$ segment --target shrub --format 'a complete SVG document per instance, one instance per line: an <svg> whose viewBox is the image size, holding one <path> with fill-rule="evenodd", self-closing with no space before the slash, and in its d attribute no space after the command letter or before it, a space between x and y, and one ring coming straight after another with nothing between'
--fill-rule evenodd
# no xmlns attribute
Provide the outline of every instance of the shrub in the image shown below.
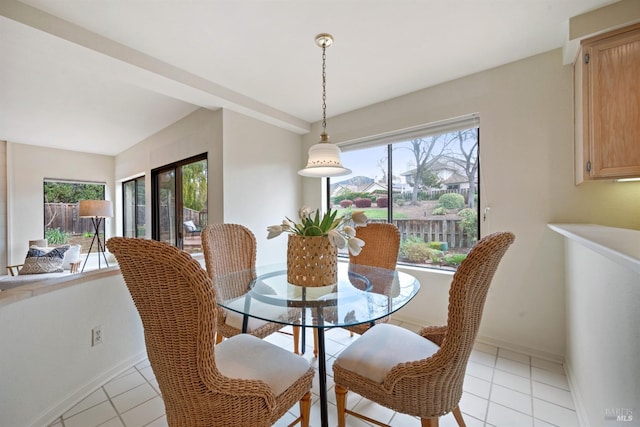
<svg viewBox="0 0 640 427"><path fill-rule="evenodd" d="M389 201L388 197L379 197L376 201L377 206L381 208L385 208L389 206Z"/></svg>
<svg viewBox="0 0 640 427"><path fill-rule="evenodd" d="M440 251L444 251L448 250L448 243L446 242L432 241L428 243L428 244L431 249L439 250Z"/></svg>
<svg viewBox="0 0 640 427"><path fill-rule="evenodd" d="M460 216L461 220L459 224L460 228L475 241L477 240L478 223L477 210L469 208L465 208L458 212L458 216Z"/></svg>
<svg viewBox="0 0 640 427"><path fill-rule="evenodd" d="M413 237L404 240L401 245L400 250L400 256L407 261L414 263L423 263L428 260L437 261L440 251L435 250L430 248L428 244L421 239Z"/></svg>
<svg viewBox="0 0 640 427"><path fill-rule="evenodd" d="M439 197L438 202L439 200L439 206L445 207L447 209L462 209L465 204L464 198L461 194L455 193L446 193Z"/></svg>
<svg viewBox="0 0 640 427"><path fill-rule="evenodd" d="M54 229L47 229L45 232L45 236L50 246L56 245L60 245L68 243L69 239L69 233L61 231L59 227Z"/></svg>
<svg viewBox="0 0 640 427"><path fill-rule="evenodd" d="M457 266L468 256L465 254L453 254L444 257L444 261L448 264L453 266Z"/></svg>
<svg viewBox="0 0 640 427"><path fill-rule="evenodd" d="M448 211L445 207L441 206L434 208L431 215L446 215Z"/></svg>
<svg viewBox="0 0 640 427"><path fill-rule="evenodd" d="M348 208L352 206L353 204L354 203L350 200L347 199L340 201L340 203L339 203L342 208Z"/></svg>
<svg viewBox="0 0 640 427"><path fill-rule="evenodd" d="M357 208L364 208L371 207L371 199L367 198L357 198L354 200L354 204L355 204Z"/></svg>

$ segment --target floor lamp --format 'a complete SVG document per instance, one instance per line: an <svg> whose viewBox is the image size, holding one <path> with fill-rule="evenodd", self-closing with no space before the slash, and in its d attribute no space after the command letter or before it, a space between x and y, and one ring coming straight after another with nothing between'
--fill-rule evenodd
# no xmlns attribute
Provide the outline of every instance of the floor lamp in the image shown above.
<svg viewBox="0 0 640 427"><path fill-rule="evenodd" d="M113 216L113 211L111 202L106 200L81 200L79 203L79 217L84 218L91 218L94 229L94 235L86 258L81 271L83 272L94 245L97 239L98 264L98 268L101 269L101 264L100 253L102 253L106 266L109 267L105 253L105 245L100 236L100 226L104 218L109 218Z"/></svg>

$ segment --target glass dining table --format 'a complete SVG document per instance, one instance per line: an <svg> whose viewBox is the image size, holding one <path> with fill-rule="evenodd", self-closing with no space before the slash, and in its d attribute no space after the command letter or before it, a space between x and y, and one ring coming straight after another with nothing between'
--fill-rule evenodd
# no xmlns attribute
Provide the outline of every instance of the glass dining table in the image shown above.
<svg viewBox="0 0 640 427"><path fill-rule="evenodd" d="M246 270L215 278L214 283L216 288L218 305L243 315L243 333L247 330L249 317L282 324L317 329L319 389L322 427L328 427L327 379L324 330L328 328L352 326L369 323L373 325L376 320L389 316L407 304L419 291L421 283L413 276L404 272L354 264L339 261L337 280L335 284L318 287L307 287L295 285L288 282L286 265L276 265L261 267L254 270ZM304 350L304 333L302 346Z"/></svg>

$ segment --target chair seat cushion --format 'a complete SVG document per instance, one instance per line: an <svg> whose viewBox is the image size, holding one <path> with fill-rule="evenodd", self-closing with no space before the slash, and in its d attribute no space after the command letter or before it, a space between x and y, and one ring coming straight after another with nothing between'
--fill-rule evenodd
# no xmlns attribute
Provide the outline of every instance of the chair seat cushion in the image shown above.
<svg viewBox="0 0 640 427"><path fill-rule="evenodd" d="M439 346L415 333L401 327L391 324L377 324L351 344L338 356L335 363L345 369L378 383L382 383L392 368L399 364L428 358L438 351Z"/></svg>
<svg viewBox="0 0 640 427"><path fill-rule="evenodd" d="M215 347L216 364L220 372L229 378L250 379L262 380L270 387L276 396L285 391L309 370L310 365L306 359L273 344L248 334L240 334L225 340Z"/></svg>
<svg viewBox="0 0 640 427"><path fill-rule="evenodd" d="M251 302L253 315L258 315L258 313L262 313L262 317L269 319L280 319L285 322L291 317L290 310L286 307L280 307L254 300ZM242 326L244 315L231 310L224 309L226 314L225 323L230 326L234 327L238 329L242 329ZM267 321L253 317L248 317L248 323L247 332L255 331L266 324L271 323ZM237 306L239 310L242 310L245 304L244 299L240 299L228 305L232 307Z"/></svg>

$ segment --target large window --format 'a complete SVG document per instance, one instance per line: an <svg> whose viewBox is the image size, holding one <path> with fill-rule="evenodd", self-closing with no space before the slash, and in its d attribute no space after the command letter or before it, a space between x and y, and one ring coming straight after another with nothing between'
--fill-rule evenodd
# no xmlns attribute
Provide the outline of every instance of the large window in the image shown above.
<svg viewBox="0 0 640 427"><path fill-rule="evenodd" d="M89 251L95 230L90 218L79 218L79 200L105 200L105 183L101 183L45 179L43 184L44 202L44 230L49 246L55 246L63 244L82 245L81 253L85 253ZM104 221L102 221L99 232L104 240Z"/></svg>
<svg viewBox="0 0 640 427"><path fill-rule="evenodd" d="M479 236L478 212L479 182L479 127L475 115L406 131L355 142L342 147L342 162L353 171L351 175L329 179L328 184L329 207L340 210L364 209L370 221L392 222L399 228L402 238L399 259L399 263L455 270Z"/></svg>
<svg viewBox="0 0 640 427"><path fill-rule="evenodd" d="M207 156L204 154L152 170L152 221L153 225L152 234L153 239L166 242L192 253L202 251L200 231L207 223Z"/></svg>
<svg viewBox="0 0 640 427"><path fill-rule="evenodd" d="M123 194L123 236L128 237L145 237L146 232L145 217L146 204L145 203L145 177L144 176L123 182L122 186Z"/></svg>

